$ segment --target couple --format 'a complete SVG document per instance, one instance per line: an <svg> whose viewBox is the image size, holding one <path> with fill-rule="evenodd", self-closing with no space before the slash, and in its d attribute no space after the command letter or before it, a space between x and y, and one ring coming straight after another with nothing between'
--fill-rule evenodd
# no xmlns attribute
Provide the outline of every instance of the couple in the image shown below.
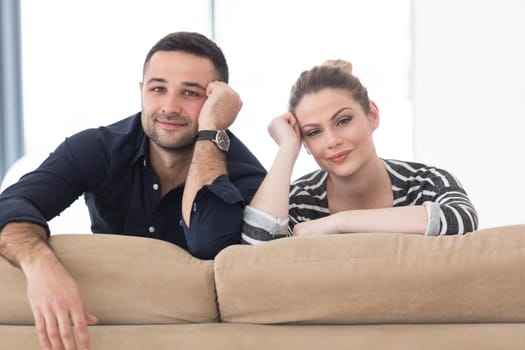
<svg viewBox="0 0 525 350"><path fill-rule="evenodd" d="M379 125L378 109L344 62L330 62L303 73L292 90L289 112L275 119L270 126L271 135L280 146L275 162L268 174L250 151L229 130L242 105L239 95L228 86L228 66L221 50L214 42L197 33L178 32L167 35L152 47L146 57L140 87L143 111L109 126L86 130L68 138L34 171L24 176L0 195L0 254L24 271L28 286L28 295L41 345L47 349L76 349L75 337L80 349L90 348L87 325L98 322L85 307L76 283L46 243L50 233L46 222L60 213L79 196L84 194L90 213L93 232L123 234L150 237L169 241L202 259L212 259L222 248L242 241L252 243L292 235L377 231L437 234L454 234L472 231L477 227L476 212L458 182L445 171L419 164L379 159L375 152L371 134ZM295 182L289 193L291 172L302 142L322 169Z"/></svg>

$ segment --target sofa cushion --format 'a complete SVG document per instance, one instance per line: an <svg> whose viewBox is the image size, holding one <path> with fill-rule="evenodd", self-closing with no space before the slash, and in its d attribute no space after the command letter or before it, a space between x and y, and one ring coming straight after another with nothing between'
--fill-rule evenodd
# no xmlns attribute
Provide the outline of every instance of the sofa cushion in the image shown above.
<svg viewBox="0 0 525 350"><path fill-rule="evenodd" d="M521 322L525 322L525 299L522 294L525 289L525 224L480 230L463 236L447 236L433 237L417 235L384 233L352 234L285 238L254 246L232 246L225 249L215 259L215 275L219 307L222 320L227 322L272 324L281 323L344 324L401 323Z"/></svg>
<svg viewBox="0 0 525 350"><path fill-rule="evenodd" d="M89 327L92 349L97 350L170 350L174 349L193 350L207 349L220 350L260 350L275 349L298 350L317 350L321 349L338 350L358 349L375 350L492 350L496 349L513 350L523 350L525 346L525 324L476 324L408 325L264 325L217 323L200 324L154 325L109 325ZM0 326L0 339L1 349L16 350L41 350L35 328L31 326Z"/></svg>
<svg viewBox="0 0 525 350"><path fill-rule="evenodd" d="M95 234L61 234L50 237L51 246L78 283L83 298L89 311L99 318L99 324L179 323L190 322L212 322L218 320L213 273L213 261L207 261L194 258L186 251L170 243L154 239L117 235ZM26 294L26 283L22 272L0 257L0 324L32 324L33 320Z"/></svg>

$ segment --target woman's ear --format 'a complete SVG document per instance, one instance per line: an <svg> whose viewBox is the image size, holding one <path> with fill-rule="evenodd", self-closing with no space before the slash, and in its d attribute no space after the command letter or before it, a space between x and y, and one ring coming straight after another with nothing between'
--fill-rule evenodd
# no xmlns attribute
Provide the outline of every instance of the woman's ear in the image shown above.
<svg viewBox="0 0 525 350"><path fill-rule="evenodd" d="M307 153L311 155L311 153L305 141L302 141L302 143Z"/></svg>
<svg viewBox="0 0 525 350"><path fill-rule="evenodd" d="M379 127L380 121L379 111L377 106L374 101L369 101L370 111L369 115L368 115L370 122L371 127L373 131L377 129Z"/></svg>

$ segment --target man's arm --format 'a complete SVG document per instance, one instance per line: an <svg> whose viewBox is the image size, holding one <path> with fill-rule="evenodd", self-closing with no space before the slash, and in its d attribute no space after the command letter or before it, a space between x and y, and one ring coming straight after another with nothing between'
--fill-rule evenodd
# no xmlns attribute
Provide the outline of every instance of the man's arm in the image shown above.
<svg viewBox="0 0 525 350"><path fill-rule="evenodd" d="M227 175L227 162L226 152L220 150L212 141L204 140L196 142L192 161L187 175L182 201L182 212L190 253L202 258L213 258L221 247L217 245L227 245L233 243L229 237L233 235L240 237L240 225L242 220L242 208L237 201L224 201L216 194L206 191L203 195L208 196L206 206L216 205L216 210L200 208L213 215L198 215L198 220L194 221L192 217L196 202L196 198L204 187L210 185L222 176ZM207 87L206 93L208 97L201 110L199 117L199 130L225 130L233 123L242 105L239 95L226 84L222 82L211 82ZM219 239L220 244L208 242L213 238L209 237L203 241L199 238L209 236L201 230L194 230L197 223L197 229L205 228L203 230L213 228L218 235L225 235L224 239ZM239 221L238 225L231 225L231 222L224 226L228 220ZM239 233L232 232L232 226ZM201 237L195 238L196 233ZM229 187L234 187L230 182Z"/></svg>
<svg viewBox="0 0 525 350"><path fill-rule="evenodd" d="M184 221L188 227L190 226L191 212L197 192L206 185L211 185L215 179L222 175L227 175L226 157L226 153L220 150L210 141L201 141L196 143L193 158L188 173L185 185L182 203L182 209Z"/></svg>
<svg viewBox="0 0 525 350"><path fill-rule="evenodd" d="M96 318L87 312L82 301L76 283L51 249L47 242L47 232L43 227L30 223L16 222L5 225L0 232L0 254L14 265L21 268L26 276L28 297L35 321L37 333L41 346L45 349L57 348L76 349L73 330L74 328L80 349L90 349L90 344L87 325L96 323Z"/></svg>
<svg viewBox="0 0 525 350"><path fill-rule="evenodd" d="M182 212L184 221L189 228L191 225L191 211L197 192L206 185L210 185L216 178L227 173L226 155L224 151L219 150L213 142L207 140L196 142L193 158L189 170L185 185L182 202ZM225 130L233 123L242 105L239 95L225 83L216 81L208 84L206 91L208 97L201 110L198 121L199 125L199 130Z"/></svg>

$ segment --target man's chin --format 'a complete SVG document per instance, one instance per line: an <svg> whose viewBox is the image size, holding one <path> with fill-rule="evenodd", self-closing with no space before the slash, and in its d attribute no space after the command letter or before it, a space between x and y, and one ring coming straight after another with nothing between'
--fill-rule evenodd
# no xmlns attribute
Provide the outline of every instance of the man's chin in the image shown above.
<svg viewBox="0 0 525 350"><path fill-rule="evenodd" d="M173 152L180 152L187 151L193 149L195 142L192 140L191 142L177 143L156 143L158 147L166 151Z"/></svg>

